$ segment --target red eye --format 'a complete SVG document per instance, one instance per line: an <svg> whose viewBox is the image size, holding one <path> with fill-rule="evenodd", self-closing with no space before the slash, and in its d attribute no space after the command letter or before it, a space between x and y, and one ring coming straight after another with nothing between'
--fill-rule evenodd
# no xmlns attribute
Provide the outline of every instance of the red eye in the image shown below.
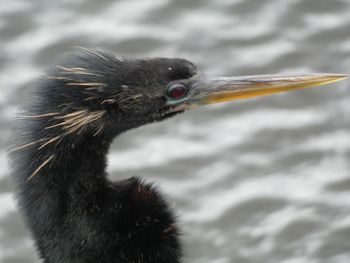
<svg viewBox="0 0 350 263"><path fill-rule="evenodd" d="M187 95L188 90L187 86L181 83L175 83L177 84L173 84L168 87L167 90L166 94L168 98L177 100L182 98L186 95Z"/></svg>

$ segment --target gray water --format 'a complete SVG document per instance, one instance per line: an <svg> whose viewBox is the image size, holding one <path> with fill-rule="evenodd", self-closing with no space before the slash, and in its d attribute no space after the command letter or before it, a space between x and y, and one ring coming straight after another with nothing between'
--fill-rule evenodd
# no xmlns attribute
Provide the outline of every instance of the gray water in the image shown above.
<svg viewBox="0 0 350 263"><path fill-rule="evenodd" d="M267 97L201 108L165 122L131 131L116 140L110 155L109 170L113 179L137 175L157 184L178 212L185 250L185 262L198 263L247 263L251 262L268 263L272 262L295 263L346 263L350 262L350 84L348 80L323 87ZM13 203L5 150L10 132L9 127L19 104L26 100L27 83L38 75L44 67L73 46L98 47L109 50L120 56L153 56L184 57L196 63L202 71L219 75L242 75L289 72L323 72L350 73L350 0L160 0L98 1L0 0L0 259L0 263L39 262L28 233Z"/></svg>

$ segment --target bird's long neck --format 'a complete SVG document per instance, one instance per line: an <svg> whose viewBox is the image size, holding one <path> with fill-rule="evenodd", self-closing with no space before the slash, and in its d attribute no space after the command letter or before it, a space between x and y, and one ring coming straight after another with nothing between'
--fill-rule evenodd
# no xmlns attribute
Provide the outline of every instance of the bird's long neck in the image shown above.
<svg viewBox="0 0 350 263"><path fill-rule="evenodd" d="M14 149L14 152L19 151L23 162L22 166L25 165L26 169L21 171L22 179L25 186L31 185L35 186L39 184L54 184L57 189L65 190L74 183L81 182L89 183L89 180L105 180L106 157L113 138L104 136L97 136L88 131L75 135L67 135L47 132L43 135L41 131L46 129L48 121L46 118L40 120L34 120L26 121L26 126L34 127L32 131L27 131L27 136L25 141L18 147Z"/></svg>
<svg viewBox="0 0 350 263"><path fill-rule="evenodd" d="M53 140L58 137L57 133L50 134L48 131L44 135L40 132L46 128L49 122L47 117L43 118L26 120L24 126L31 127L31 131L26 127L27 132L26 141L22 142L21 146L14 150L13 155L17 158L15 172L17 182L18 182L20 205L30 227L33 230L34 236L41 233L45 228L48 232L54 226L51 224L59 224L61 228L65 227L56 221L62 219L73 209L84 209L82 206L89 191L93 191L108 184L105 171L106 165L106 157L111 140L111 138L106 139L99 136L94 136L90 133L86 132L77 136L62 136L57 140Z"/></svg>
<svg viewBox="0 0 350 263"><path fill-rule="evenodd" d="M32 232L42 257L48 262L138 262L179 262L181 254L177 230L174 224L174 217L161 196L152 186L144 184L135 178L112 183L106 179L106 156L113 137L122 130L108 136L97 133L88 127L75 136L68 135L57 139L58 135L45 133L47 139L43 140L41 133L47 126L48 120L39 118L26 122L23 129L26 133L24 148L19 147L14 153L15 165L15 176L18 183L18 192L20 207ZM55 261L57 257L62 260Z"/></svg>

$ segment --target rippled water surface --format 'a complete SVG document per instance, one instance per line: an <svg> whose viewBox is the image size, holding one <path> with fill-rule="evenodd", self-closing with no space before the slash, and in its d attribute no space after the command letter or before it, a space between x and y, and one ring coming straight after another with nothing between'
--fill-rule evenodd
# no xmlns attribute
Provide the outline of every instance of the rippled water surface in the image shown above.
<svg viewBox="0 0 350 263"><path fill-rule="evenodd" d="M198 109L163 123L138 129L123 135L116 140L110 155L109 169L112 179L124 178L133 175L141 175L149 181L156 183L177 209L185 245L185 262L200 263L247 263L251 262L316 263L327 262L350 263L350 81L343 81L332 85L314 89ZM173 0L87 1L1 0L0 13L0 247L0 263L39 262L28 233L14 205L5 150L10 132L10 125L19 104L26 100L25 91L28 83L47 65L73 46L99 47L123 56L153 56L184 57L198 64L201 69L213 74L234 75L291 72L327 72L348 73L350 68L350 0L223 0L219 1Z"/></svg>

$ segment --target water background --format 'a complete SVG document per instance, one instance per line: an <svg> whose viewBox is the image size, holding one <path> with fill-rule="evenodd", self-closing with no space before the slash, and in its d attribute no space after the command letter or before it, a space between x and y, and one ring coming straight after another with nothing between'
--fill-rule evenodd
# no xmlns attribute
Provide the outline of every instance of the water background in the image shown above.
<svg viewBox="0 0 350 263"><path fill-rule="evenodd" d="M163 123L134 130L117 139L110 155L109 171L113 179L138 175L158 185L178 212L186 254L184 262L199 263L278 263L350 263L350 84L348 80L319 88L202 108L185 114ZM31 241L12 200L5 149L10 133L10 125L19 104L26 100L26 84L40 73L43 68L73 46L98 47L109 50L118 55L137 57L151 56L184 57L196 63L202 71L218 75L241 75L290 72L323 72L350 73L350 0L152 0L96 1L0 0L0 263L30 263L39 262Z"/></svg>

